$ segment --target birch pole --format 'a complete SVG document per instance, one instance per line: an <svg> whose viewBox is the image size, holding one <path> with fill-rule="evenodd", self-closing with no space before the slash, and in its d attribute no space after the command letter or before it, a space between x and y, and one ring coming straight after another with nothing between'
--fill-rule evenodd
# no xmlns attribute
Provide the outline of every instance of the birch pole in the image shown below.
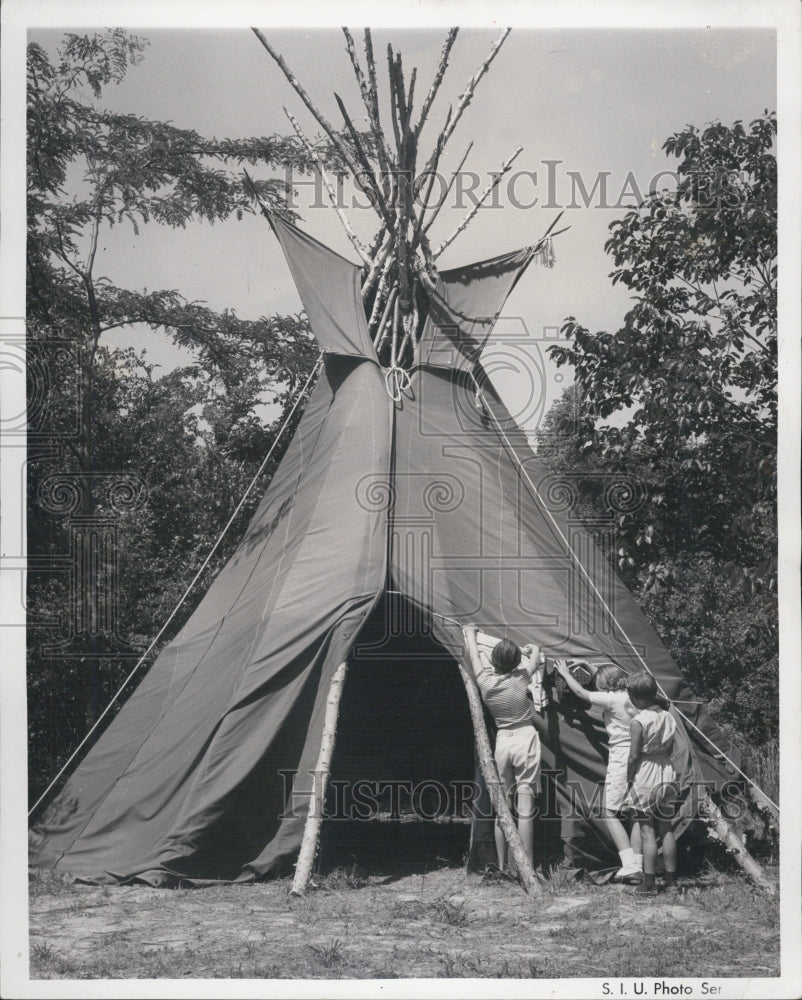
<svg viewBox="0 0 802 1000"><path fill-rule="evenodd" d="M458 33L459 28L451 28L441 51L440 59L434 80L424 100L419 117L413 129L414 137L418 139L440 86L447 67L450 52Z"/></svg>
<svg viewBox="0 0 802 1000"><path fill-rule="evenodd" d="M769 895L775 895L777 889L766 876L763 870L750 854L740 837L723 815L721 811L707 792L699 804L699 814L708 827L708 835L713 839L722 842L727 851L732 854L739 865L755 884Z"/></svg>
<svg viewBox="0 0 802 1000"><path fill-rule="evenodd" d="M461 232L467 227L482 205L498 185L503 175L509 171L513 162L522 151L524 147L519 147L503 164L501 170L493 174L493 179L471 210L457 229L434 251L433 256L435 261Z"/></svg>
<svg viewBox="0 0 802 1000"><path fill-rule="evenodd" d="M348 663L344 662L339 665L332 678L328 692L320 750L313 776L312 798L305 825L302 841L291 890L292 896L302 896L308 887L314 861L318 848L325 801L325 796L335 742L339 707Z"/></svg>
<svg viewBox="0 0 802 1000"><path fill-rule="evenodd" d="M327 134L354 176L358 174L357 167L340 137L334 128L317 108L283 58L270 44L265 36L259 29L254 27L252 31L283 72L286 78L313 116Z"/></svg>
<svg viewBox="0 0 802 1000"><path fill-rule="evenodd" d="M449 126L443 130L443 145L445 146L459 121L464 111L472 100L476 87L489 68L512 29L506 27L493 45L488 56L468 83L465 90L458 100L456 112Z"/></svg>
<svg viewBox="0 0 802 1000"><path fill-rule="evenodd" d="M391 219L389 209L384 200L384 196L369 160L365 152L358 134L341 99L335 92L334 96L342 115L357 154L358 160L362 168L359 174L354 173L354 178L357 182L359 177L364 175L368 180L375 199L374 207L379 213L385 225L391 226Z"/></svg>
<svg viewBox="0 0 802 1000"><path fill-rule="evenodd" d="M427 234L435 220L439 212L445 203L456 179L465 163L474 143L471 141L466 149L464 154L457 167L452 173L444 194L438 205L435 206L433 215L428 219L422 229L423 235Z"/></svg>
<svg viewBox="0 0 802 1000"><path fill-rule="evenodd" d="M285 106L283 110L308 154L320 171L321 177L332 205L350 241L361 258L364 264L370 267L371 263L367 248L363 245L352 228L344 212L338 203L337 197L327 175L322 161L314 148L303 132L296 119Z"/></svg>
<svg viewBox="0 0 802 1000"><path fill-rule="evenodd" d="M367 113L368 119L376 146L376 151L384 183L390 171L389 162L389 151L386 146L381 128L377 95L375 84L375 65L372 72L369 58L368 65L370 77L370 82L366 81L356 51L353 38L348 28L344 26L342 30L346 41L346 47ZM387 198L388 192L385 187L384 193Z"/></svg>
<svg viewBox="0 0 802 1000"><path fill-rule="evenodd" d="M481 700L475 681L460 663L458 665L467 694L479 761L483 777L488 788L496 814L513 858L517 867L522 886L526 892L541 892L541 887L520 837L517 827L508 806L493 756L484 720Z"/></svg>
<svg viewBox="0 0 802 1000"><path fill-rule="evenodd" d="M388 321L395 303L395 299L397 295L397 285L394 285L390 291L385 308L380 321L378 325L374 339L374 345L378 356L384 345L388 331Z"/></svg>
<svg viewBox="0 0 802 1000"><path fill-rule="evenodd" d="M373 254L373 262L367 275L361 287L362 295L364 299L372 289L376 282L380 277L387 262L388 257L395 244L392 228L386 231L382 239L386 240Z"/></svg>

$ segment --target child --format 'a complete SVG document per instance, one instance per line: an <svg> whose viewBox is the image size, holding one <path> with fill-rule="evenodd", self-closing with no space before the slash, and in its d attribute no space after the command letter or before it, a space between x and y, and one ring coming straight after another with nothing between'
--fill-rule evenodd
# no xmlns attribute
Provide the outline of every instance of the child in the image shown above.
<svg viewBox="0 0 802 1000"><path fill-rule="evenodd" d="M604 783L603 819L621 859L621 868L613 875L616 880L631 882L640 881L642 872L640 829L636 821L629 837L624 826L616 815L624 804L627 787L627 768L630 746L630 723L636 712L627 693L627 675L621 667L607 662L596 668L595 681L598 691L587 691L573 676L566 660L558 659L555 663L555 668L575 696L586 703L603 708L603 717L608 736L608 764Z"/></svg>
<svg viewBox="0 0 802 1000"><path fill-rule="evenodd" d="M636 818L640 826L643 849L643 880L636 890L641 896L656 896L655 873L658 852L657 835L662 837L666 888L676 887L676 842L672 826L675 799L677 792L677 777L671 761L671 754L677 722L668 711L669 703L658 694L655 678L646 671L629 677L627 688L632 705L638 710L632 721L627 777L630 784L626 802L635 808Z"/></svg>
<svg viewBox="0 0 802 1000"><path fill-rule="evenodd" d="M469 624L463 630L467 654L482 697L498 728L494 756L508 802L515 791L518 831L528 856L532 860L534 844L534 801L540 766L540 740L531 717L531 704L526 690L539 665L540 649L532 644L521 649L510 639L503 639L493 647L489 661L477 644L477 628ZM495 837L499 868L503 871L506 863L507 843L497 819L495 827Z"/></svg>

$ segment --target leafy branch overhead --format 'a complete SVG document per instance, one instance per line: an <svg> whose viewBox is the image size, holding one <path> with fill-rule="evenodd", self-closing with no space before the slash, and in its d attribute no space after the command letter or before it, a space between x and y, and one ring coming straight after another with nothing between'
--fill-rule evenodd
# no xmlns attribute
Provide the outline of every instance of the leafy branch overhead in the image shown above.
<svg viewBox="0 0 802 1000"><path fill-rule="evenodd" d="M108 229L121 226L136 237L147 224L177 227L235 219L254 208L242 185L242 166L261 168L258 196L275 211L286 213L285 168L306 172L315 164L295 137L209 138L167 122L107 110L101 103L105 88L121 82L141 61L148 42L119 29L99 34L66 34L54 55L35 43L28 46L27 326L31 389L42 376L48 397L35 429L39 437L53 434L57 450L30 462L28 543L33 563L47 567L53 554L71 550L66 519L45 514L37 501L40 482L54 474L82 484L80 516L104 516L103 477L133 475L148 494L144 509L117 524L120 562L119 619L127 642L153 637L236 505L273 442L282 412L312 367L317 351L304 316L245 317L189 300L176 288L134 289L109 270L102 252ZM53 637L52 621L71 622L72 595L64 573L56 566L28 574L28 599L32 625L30 683L34 773L41 767L54 702L64 701L66 732L54 737L56 747L75 745L76 737L95 717L105 688L115 676L115 642L100 629L88 640L82 661L62 670L55 682L42 649ZM110 332L124 328L135 344L144 328L189 351L192 363L166 372L148 362L143 350L111 348ZM317 157L337 170L340 162L323 145ZM169 283L170 259L164 258L161 279Z"/></svg>
<svg viewBox="0 0 802 1000"><path fill-rule="evenodd" d="M666 503L691 514L692 542L727 559L731 571L750 586L773 585L776 563L774 547L777 404L777 181L775 151L776 117L768 112L750 124L688 126L663 143L667 155L678 158L676 191L653 191L638 208L612 224L606 247L615 264L611 280L632 290L634 302L619 331L594 333L571 316L562 329L569 343L549 348L557 365L573 365L586 433L580 448L612 468L636 461L662 469L676 485L673 491L660 490ZM660 530L639 540L640 549L659 545ZM631 544L623 557L639 562Z"/></svg>

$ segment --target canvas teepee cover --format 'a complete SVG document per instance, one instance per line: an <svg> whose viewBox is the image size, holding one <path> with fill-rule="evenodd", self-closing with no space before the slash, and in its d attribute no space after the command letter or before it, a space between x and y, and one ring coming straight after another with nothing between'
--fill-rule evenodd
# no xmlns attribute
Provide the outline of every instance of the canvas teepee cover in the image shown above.
<svg viewBox="0 0 802 1000"><path fill-rule="evenodd" d="M326 362L302 421L240 545L178 636L165 650L32 832L32 863L87 878L123 880L131 877L250 880L291 863L300 845L330 679L387 587L403 593L429 616L435 637L456 659L464 660L459 621L543 647L552 655L612 657L630 671L648 667L702 733L732 751L692 694L628 591L604 565L588 536L548 494L547 475L478 368L478 356L507 297L529 260L527 250L440 274L408 387L396 403L391 399L369 335L360 293L359 269L293 226L273 221ZM603 725L595 713L566 714L553 707L537 721L544 747L544 766L565 775L558 788L564 806L568 781L591 801L605 770ZM718 773L703 736L682 726L676 761L685 783ZM577 819L571 851L575 861L596 869L610 863L609 846L590 821ZM287 814L288 773L295 772L292 809ZM484 403L478 406L476 378L483 386Z"/></svg>

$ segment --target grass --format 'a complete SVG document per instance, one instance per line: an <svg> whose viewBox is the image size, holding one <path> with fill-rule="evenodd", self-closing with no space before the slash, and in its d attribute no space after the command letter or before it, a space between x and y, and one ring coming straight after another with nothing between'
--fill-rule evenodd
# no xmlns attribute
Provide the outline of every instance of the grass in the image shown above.
<svg viewBox="0 0 802 1000"><path fill-rule="evenodd" d="M325 968L329 968L346 963L343 943L338 937L328 942L323 944L313 944L309 946L316 960Z"/></svg>
<svg viewBox="0 0 802 1000"><path fill-rule="evenodd" d="M396 920L415 921L424 920L456 927L462 927L468 923L470 916L463 899L441 897L428 902L421 900L404 900L393 904L390 914L391 919Z"/></svg>
<svg viewBox="0 0 802 1000"><path fill-rule="evenodd" d="M624 888L579 883L564 869L554 868L538 895L527 897L515 883L484 881L456 866L403 877L373 878L352 865L328 874L301 900L289 896L290 879L248 886L219 886L198 890L156 890L145 887L79 887L41 874L31 880L31 976L36 979L233 978L277 979L458 978L685 977L776 976L779 964L778 905L737 873L712 870L703 878L682 880L683 891L645 901Z"/></svg>

